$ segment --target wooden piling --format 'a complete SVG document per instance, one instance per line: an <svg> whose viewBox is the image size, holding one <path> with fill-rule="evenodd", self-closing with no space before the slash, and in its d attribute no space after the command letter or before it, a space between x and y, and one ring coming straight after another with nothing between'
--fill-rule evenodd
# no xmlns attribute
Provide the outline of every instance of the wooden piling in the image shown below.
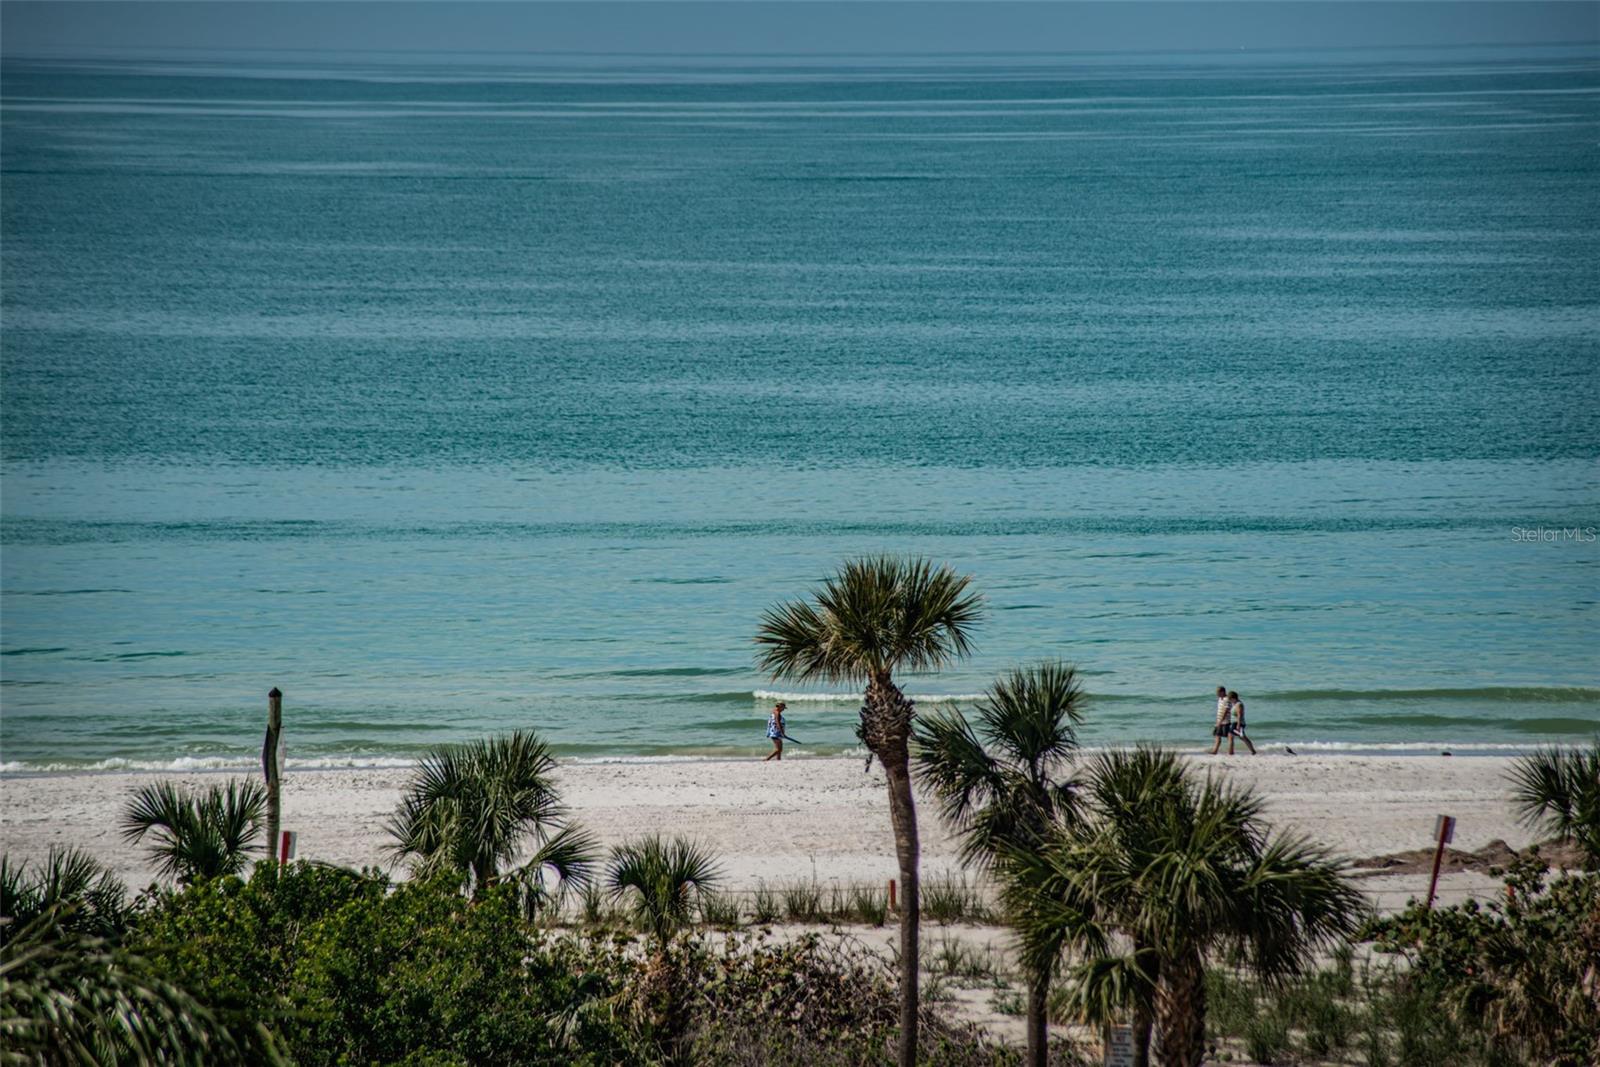
<svg viewBox="0 0 1600 1067"><path fill-rule="evenodd" d="M273 863L278 862L281 815L281 769L279 757L282 729L282 692L275 686L268 693L269 706L267 727L262 753L262 762L267 788L267 818L266 851Z"/></svg>

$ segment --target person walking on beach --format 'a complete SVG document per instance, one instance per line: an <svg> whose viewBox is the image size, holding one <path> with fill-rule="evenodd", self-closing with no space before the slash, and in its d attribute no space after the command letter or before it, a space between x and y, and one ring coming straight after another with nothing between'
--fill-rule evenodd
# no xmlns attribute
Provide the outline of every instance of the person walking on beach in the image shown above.
<svg viewBox="0 0 1600 1067"><path fill-rule="evenodd" d="M1217 698L1216 717L1213 733L1215 740L1210 755L1216 755L1224 738L1228 738L1230 746L1229 753L1233 751L1232 713L1233 705L1225 686L1219 686L1216 691Z"/></svg>
<svg viewBox="0 0 1600 1067"><path fill-rule="evenodd" d="M1246 735L1245 714L1245 706L1236 691L1229 691L1227 695L1232 706L1234 719L1229 746L1229 754L1233 755L1233 738L1236 737L1247 746L1251 755L1255 755L1256 751L1250 738Z"/></svg>
<svg viewBox="0 0 1600 1067"><path fill-rule="evenodd" d="M783 747L786 725L784 714L786 707L784 702L778 701L768 719L766 734L773 744L773 751L762 762L782 759Z"/></svg>

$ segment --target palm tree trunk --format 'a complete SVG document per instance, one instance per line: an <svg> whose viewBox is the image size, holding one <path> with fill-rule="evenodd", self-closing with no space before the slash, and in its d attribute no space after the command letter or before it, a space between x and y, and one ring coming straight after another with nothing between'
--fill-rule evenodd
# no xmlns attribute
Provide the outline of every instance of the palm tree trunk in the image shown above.
<svg viewBox="0 0 1600 1067"><path fill-rule="evenodd" d="M1136 937L1134 941L1135 955L1147 972L1149 985L1140 989L1135 1001L1133 1020L1135 1051L1135 1067L1150 1067L1154 1017L1152 1007L1154 993L1160 978L1160 966L1149 946L1142 938Z"/></svg>
<svg viewBox="0 0 1600 1067"><path fill-rule="evenodd" d="M1047 1003L1050 974L1046 972L1034 977L1029 983L1027 1006L1027 1062L1030 1067L1047 1067L1048 1055Z"/></svg>
<svg viewBox="0 0 1600 1067"><path fill-rule="evenodd" d="M1149 1067L1150 1060L1153 1017L1148 1007L1141 1004L1135 1007L1133 1025L1135 1050L1134 1051L1134 1067Z"/></svg>
<svg viewBox="0 0 1600 1067"><path fill-rule="evenodd" d="M1205 992L1203 963L1197 953L1171 963L1164 969L1156 1003L1157 1028L1159 1035L1158 1056L1163 1067L1201 1067L1205 1050Z"/></svg>
<svg viewBox="0 0 1600 1067"><path fill-rule="evenodd" d="M909 766L909 738L913 705L884 673L871 680L862 711L862 737L885 770L900 877L900 945L901 997L898 1060L900 1067L915 1067L918 1046L919 972L919 842Z"/></svg>
<svg viewBox="0 0 1600 1067"><path fill-rule="evenodd" d="M480 860L475 860L471 864L472 879L473 883L471 896L473 900L480 900L489 887L494 882L495 872L493 864Z"/></svg>

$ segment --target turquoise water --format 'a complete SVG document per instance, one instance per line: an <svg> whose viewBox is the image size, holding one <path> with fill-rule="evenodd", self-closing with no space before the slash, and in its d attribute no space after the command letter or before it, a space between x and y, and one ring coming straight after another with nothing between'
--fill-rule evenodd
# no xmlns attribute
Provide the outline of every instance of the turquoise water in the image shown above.
<svg viewBox="0 0 1600 1067"><path fill-rule="evenodd" d="M850 552L921 552L971 572L991 607L970 662L906 684L927 701L967 702L1002 667L1049 655L1077 662L1094 697L1085 741L1206 742L1217 683L1243 692L1256 738L1270 746L1483 751L1592 736L1600 723L1600 368L1600 58L1556 49L1433 54L900 60L544 60L493 65L291 57L240 62L6 63L3 76L3 511L0 756L6 769L249 764L258 750L266 689L283 688L291 764L394 763L433 743L535 726L575 757L758 752L770 693L789 693L791 730L813 754L852 748L850 695L772 682L754 671L751 637L764 607L804 590Z"/></svg>

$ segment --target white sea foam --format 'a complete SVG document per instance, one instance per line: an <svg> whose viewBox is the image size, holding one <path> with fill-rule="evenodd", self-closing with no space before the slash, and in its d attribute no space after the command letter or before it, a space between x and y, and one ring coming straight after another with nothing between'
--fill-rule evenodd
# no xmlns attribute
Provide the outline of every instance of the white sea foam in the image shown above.
<svg viewBox="0 0 1600 1067"><path fill-rule="evenodd" d="M87 763L39 762L13 760L0 762L0 774L25 773L101 772L128 771L194 772L207 771L259 771L260 760L253 757L185 757L164 760L110 758ZM407 768L415 764L415 759L397 756L328 756L308 758L290 758L285 761L286 770L363 769Z"/></svg>
<svg viewBox="0 0 1600 1067"><path fill-rule="evenodd" d="M783 701L787 703L821 703L861 705L862 693L813 693L755 690L752 695L756 700L769 701ZM984 694L930 694L906 693L908 697L918 704L970 703L981 699Z"/></svg>
<svg viewBox="0 0 1600 1067"><path fill-rule="evenodd" d="M1302 752L1353 753L1381 753L1386 752L1424 754L1477 752L1482 753L1498 753L1531 751L1548 746L1537 743L1506 743L1490 742L1456 743L1437 741L1399 742L1327 741L1262 741L1258 738L1253 738L1259 750L1266 752L1286 746Z"/></svg>
<svg viewBox="0 0 1600 1067"><path fill-rule="evenodd" d="M597 755L563 758L559 762L579 765L652 764L710 762L732 760L750 760L753 750L737 752L682 754L620 755ZM785 747L784 759L847 758L857 759L866 757L866 749L858 747L844 750L820 752L813 749L797 747Z"/></svg>
<svg viewBox="0 0 1600 1067"><path fill-rule="evenodd" d="M1455 755L1514 755L1546 747L1539 743L1452 742L1440 741L1396 742L1258 740L1258 749L1263 756L1283 755L1286 747L1301 755L1436 755L1448 752ZM181 757L169 760L134 760L114 758L87 763L0 761L0 774L43 774L99 772L184 772L239 771L256 772L260 763L251 757ZM639 754L614 754L559 757L561 763L580 765L690 763L749 758L754 749L736 751ZM414 766L416 759L400 756L332 756L287 760L287 770L365 770L402 769ZM785 750L785 758L865 758L866 750L860 747L821 750L796 746ZM1128 748L1131 744L1090 744L1083 745L1083 755ZM1186 744L1166 745L1185 755L1210 751L1205 746L1193 747Z"/></svg>

